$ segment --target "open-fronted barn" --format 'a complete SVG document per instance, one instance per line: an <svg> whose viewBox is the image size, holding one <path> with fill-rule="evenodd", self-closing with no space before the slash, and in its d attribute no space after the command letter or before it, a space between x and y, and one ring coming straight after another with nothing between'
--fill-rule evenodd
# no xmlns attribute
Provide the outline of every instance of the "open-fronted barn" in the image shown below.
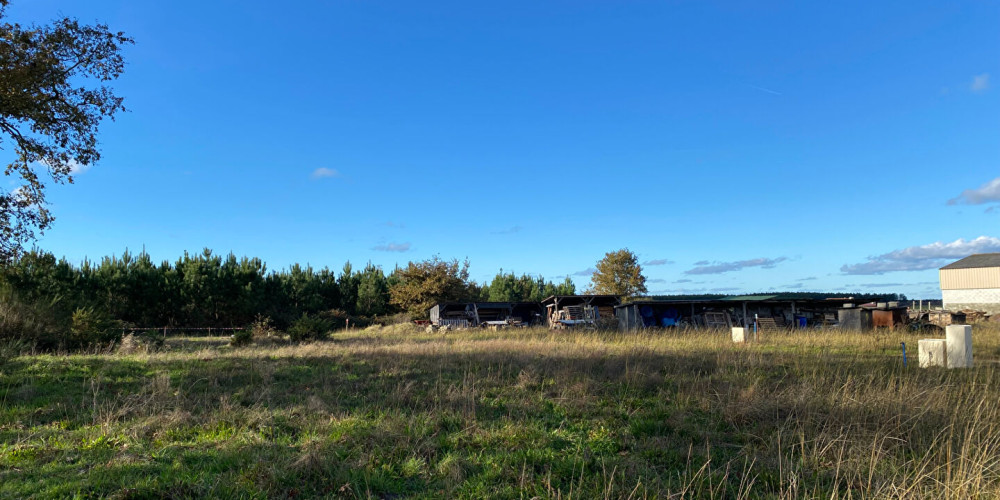
<svg viewBox="0 0 1000 500"><path fill-rule="evenodd" d="M429 311L430 323L436 326L446 326L462 328L507 324L528 325L543 323L542 308L538 302L450 302L436 304Z"/></svg>
<svg viewBox="0 0 1000 500"><path fill-rule="evenodd" d="M621 303L617 295L558 295L545 298L540 304L545 311L547 325L554 328L569 327L580 325L596 325L602 318L613 322L615 317L614 307Z"/></svg>
<svg viewBox="0 0 1000 500"><path fill-rule="evenodd" d="M714 295L673 296L635 300L615 307L621 330L628 330L653 327L693 327L726 328L733 326L763 325L770 328L817 326L832 324L838 321L837 313L847 304L854 301L853 297L822 294L792 293L782 294L729 296ZM869 320L867 327L872 326Z"/></svg>
<svg viewBox="0 0 1000 500"><path fill-rule="evenodd" d="M941 268L939 273L944 308L948 310L961 310L970 309L995 314L1000 313L1000 253L985 253L972 255Z"/></svg>

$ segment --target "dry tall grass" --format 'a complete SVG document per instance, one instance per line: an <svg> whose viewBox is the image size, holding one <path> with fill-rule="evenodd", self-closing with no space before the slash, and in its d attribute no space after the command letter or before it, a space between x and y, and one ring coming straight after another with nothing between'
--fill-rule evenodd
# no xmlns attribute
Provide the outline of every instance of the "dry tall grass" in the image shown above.
<svg viewBox="0 0 1000 500"><path fill-rule="evenodd" d="M921 370L916 365L917 334L811 331L772 335L746 346L730 343L727 332L551 332L543 330L434 333L372 329L336 335L332 341L311 344L230 348L220 340L172 339L164 352L78 356L22 356L0 367L0 413L0 493L11 495L33 490L52 497L73 491L34 474L73 453L86 458L75 467L53 468L63 483L105 492L184 496L263 496L585 498L1000 498L1000 328L983 324L974 330L975 368L968 370ZM81 390L58 392L58 381L80 384ZM904 370L900 342L906 342L911 362ZM159 479L135 480L143 469L161 475ZM92 461L93 447L109 450Z"/></svg>

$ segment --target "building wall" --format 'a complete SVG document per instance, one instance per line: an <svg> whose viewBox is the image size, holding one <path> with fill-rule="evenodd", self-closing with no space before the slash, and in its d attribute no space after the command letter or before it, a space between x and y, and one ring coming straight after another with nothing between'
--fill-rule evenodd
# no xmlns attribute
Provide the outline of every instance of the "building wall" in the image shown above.
<svg viewBox="0 0 1000 500"><path fill-rule="evenodd" d="M1000 288L1000 267L990 267L988 268L948 269L943 269L939 271L941 290L979 289Z"/></svg>
<svg viewBox="0 0 1000 500"><path fill-rule="evenodd" d="M955 311L956 310L970 309L974 310L985 311L990 314L1000 314L1000 288L981 288L983 289L942 290L944 309Z"/></svg>

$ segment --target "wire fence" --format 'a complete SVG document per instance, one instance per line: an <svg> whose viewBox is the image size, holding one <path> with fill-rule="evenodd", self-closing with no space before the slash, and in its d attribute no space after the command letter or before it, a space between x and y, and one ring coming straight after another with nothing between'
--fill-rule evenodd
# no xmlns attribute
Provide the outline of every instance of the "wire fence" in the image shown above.
<svg viewBox="0 0 1000 500"><path fill-rule="evenodd" d="M246 328L228 327L136 327L132 328L122 328L123 335L134 334L140 334L157 335L165 338L169 336L179 337L184 336L229 336L238 331L243 330Z"/></svg>

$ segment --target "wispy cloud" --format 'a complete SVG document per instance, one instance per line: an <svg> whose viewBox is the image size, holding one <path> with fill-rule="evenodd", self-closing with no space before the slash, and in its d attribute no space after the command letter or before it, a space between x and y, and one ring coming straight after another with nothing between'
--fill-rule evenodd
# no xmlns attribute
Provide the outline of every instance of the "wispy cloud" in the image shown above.
<svg viewBox="0 0 1000 500"><path fill-rule="evenodd" d="M720 287L716 288L712 288L711 291L714 292L727 292L740 290L739 288L735 287Z"/></svg>
<svg viewBox="0 0 1000 500"><path fill-rule="evenodd" d="M784 288L789 289L800 289L804 287L806 285L803 283L799 282L794 284L785 285Z"/></svg>
<svg viewBox="0 0 1000 500"><path fill-rule="evenodd" d="M524 229L520 225L516 225L511 227L504 229L492 232L492 234L514 234L518 233Z"/></svg>
<svg viewBox="0 0 1000 500"><path fill-rule="evenodd" d="M588 277L592 275L596 272L596 268L590 268L580 271L578 271L572 274L574 276L586 276Z"/></svg>
<svg viewBox="0 0 1000 500"><path fill-rule="evenodd" d="M748 84L748 86L754 89L774 95L778 95L779 96L783 95L782 93L774 90L763 87Z"/></svg>
<svg viewBox="0 0 1000 500"><path fill-rule="evenodd" d="M991 203L1000 203L1000 176L990 181L975 189L969 189L965 190L958 196L947 201L947 204L952 205L960 204L977 205ZM991 207L986 211L990 211L996 207Z"/></svg>
<svg viewBox="0 0 1000 500"><path fill-rule="evenodd" d="M316 169L310 174L310 178L315 180L325 178L336 178L341 176L341 173L335 169L328 168L324 167L321 167Z"/></svg>
<svg viewBox="0 0 1000 500"><path fill-rule="evenodd" d="M664 279L649 279L648 278L647 283L666 283L666 280Z"/></svg>
<svg viewBox="0 0 1000 500"><path fill-rule="evenodd" d="M658 266L672 264L675 262L667 259L651 259L653 260L648 260L642 263L643 266Z"/></svg>
<svg viewBox="0 0 1000 500"><path fill-rule="evenodd" d="M972 81L970 85L970 89L975 92L980 92L984 91L988 89L990 85L990 75L987 73L985 73L980 75L974 76Z"/></svg>
<svg viewBox="0 0 1000 500"><path fill-rule="evenodd" d="M709 264L709 261L705 260L704 260L693 263L696 266L704 266Z"/></svg>
<svg viewBox="0 0 1000 500"><path fill-rule="evenodd" d="M805 278L801 278L795 281L803 282L806 281L812 281L817 280L817 277L807 277Z"/></svg>
<svg viewBox="0 0 1000 500"><path fill-rule="evenodd" d="M386 243L377 245L371 249L377 251L390 252L400 252L400 253L409 251L411 247L411 243L406 242L404 243Z"/></svg>
<svg viewBox="0 0 1000 500"><path fill-rule="evenodd" d="M857 286L868 288L879 288L896 287L905 286L901 283L864 283Z"/></svg>
<svg viewBox="0 0 1000 500"><path fill-rule="evenodd" d="M77 176L85 173L91 169L92 165L79 163L76 160L70 159L67 163L70 175ZM37 161L32 163L32 168L48 168L49 163L45 161Z"/></svg>
<svg viewBox="0 0 1000 500"><path fill-rule="evenodd" d="M685 283L691 283L694 281L690 279L679 279L673 282L674 283L680 284Z"/></svg>
<svg viewBox="0 0 1000 500"><path fill-rule="evenodd" d="M406 227L405 224L391 221L387 221L384 225L388 227L400 229L404 229Z"/></svg>
<svg viewBox="0 0 1000 500"><path fill-rule="evenodd" d="M842 266L840 270L843 274L858 275L880 275L888 272L901 271L915 271L939 268L952 260L966 257L971 254L979 253L1000 252L1000 238L981 236L972 240L959 239L950 243L938 242L920 246L914 246L875 256L870 256L866 262Z"/></svg>
<svg viewBox="0 0 1000 500"><path fill-rule="evenodd" d="M719 274L727 272L738 271L746 268L755 267L759 267L767 269L773 268L778 264L789 259L786 257L778 257L776 258L761 258L730 262L720 262L710 263L703 261L696 263L694 268L685 271L685 274L697 275L702 274Z"/></svg>

